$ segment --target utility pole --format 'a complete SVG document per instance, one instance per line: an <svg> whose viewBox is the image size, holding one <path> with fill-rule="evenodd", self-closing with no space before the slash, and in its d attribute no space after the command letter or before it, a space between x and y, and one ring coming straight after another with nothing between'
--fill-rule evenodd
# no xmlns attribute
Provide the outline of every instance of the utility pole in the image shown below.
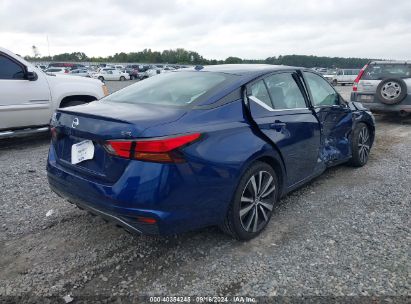
<svg viewBox="0 0 411 304"><path fill-rule="evenodd" d="M50 51L49 40L48 35L46 35L48 48L48 55L51 59L50 53Z"/></svg>

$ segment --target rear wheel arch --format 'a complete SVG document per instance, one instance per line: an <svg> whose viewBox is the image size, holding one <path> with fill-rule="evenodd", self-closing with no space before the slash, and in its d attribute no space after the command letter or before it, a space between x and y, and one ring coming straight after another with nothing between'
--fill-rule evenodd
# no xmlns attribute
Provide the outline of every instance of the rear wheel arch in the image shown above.
<svg viewBox="0 0 411 304"><path fill-rule="evenodd" d="M279 160L272 156L263 156L257 159L252 163L261 162L265 163L271 166L277 175L279 184L280 192L279 190L280 195L280 197L283 193L285 182L285 173L283 167L279 161Z"/></svg>
<svg viewBox="0 0 411 304"><path fill-rule="evenodd" d="M78 105L88 103L96 100L98 99L94 96L88 95L70 95L72 96L67 96L63 98L59 104L59 108L61 108Z"/></svg>
<svg viewBox="0 0 411 304"><path fill-rule="evenodd" d="M246 241L251 239L258 235L266 226L270 220L272 214L272 210L279 198L280 194L277 172L266 162L256 160L247 166L245 172L243 172L233 194L233 197L224 216L224 220L218 225L222 231L241 241ZM254 195L250 196L250 191L246 197L244 194L250 182L251 184L251 176L254 180ZM272 193L271 198L261 199L266 191L268 185L275 185L266 194ZM244 227L243 217L248 215L248 226ZM271 178L262 183L263 177L268 175ZM256 185L265 185L267 186L261 188ZM244 208L242 204L251 204ZM250 223L254 227L249 231Z"/></svg>
<svg viewBox="0 0 411 304"><path fill-rule="evenodd" d="M269 150L261 153L252 155L248 160L244 162L244 164L239 172L238 177L236 184L238 184L242 177L248 169L258 162L262 162L266 163L271 166L277 175L279 180L280 192L280 198L284 194L287 182L286 181L287 174L285 166L282 157L276 149L273 148Z"/></svg>

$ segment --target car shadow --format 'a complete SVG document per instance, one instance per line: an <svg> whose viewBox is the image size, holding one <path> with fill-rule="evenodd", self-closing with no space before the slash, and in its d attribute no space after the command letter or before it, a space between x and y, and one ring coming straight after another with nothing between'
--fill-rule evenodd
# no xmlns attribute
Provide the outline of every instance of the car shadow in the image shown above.
<svg viewBox="0 0 411 304"><path fill-rule="evenodd" d="M0 139L0 150L8 149L11 148L24 149L29 147L36 146L44 144L47 144L50 140L50 136L49 132L44 132L38 134L21 137L10 138Z"/></svg>
<svg viewBox="0 0 411 304"><path fill-rule="evenodd" d="M406 117L402 117L397 113L373 113L373 114L375 117L377 122L384 122L402 124L407 124L407 125L411 124L411 115L410 115Z"/></svg>

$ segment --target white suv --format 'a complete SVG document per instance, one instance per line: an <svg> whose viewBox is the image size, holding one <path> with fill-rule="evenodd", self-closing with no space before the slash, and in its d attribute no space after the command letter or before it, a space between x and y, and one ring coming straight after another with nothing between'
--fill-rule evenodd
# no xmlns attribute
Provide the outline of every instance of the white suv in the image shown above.
<svg viewBox="0 0 411 304"><path fill-rule="evenodd" d="M97 80L87 78L73 77L60 74L47 74L36 68L34 66L17 55L3 48L0 48L0 138L17 136L35 132L47 130L53 111L60 107L67 107L90 102L101 98L108 94L108 90L106 86Z"/></svg>
<svg viewBox="0 0 411 304"><path fill-rule="evenodd" d="M348 84L352 85L360 71L360 69L339 69L336 74L337 75L334 75L331 81L331 83L335 86L341 84L339 85L344 85Z"/></svg>

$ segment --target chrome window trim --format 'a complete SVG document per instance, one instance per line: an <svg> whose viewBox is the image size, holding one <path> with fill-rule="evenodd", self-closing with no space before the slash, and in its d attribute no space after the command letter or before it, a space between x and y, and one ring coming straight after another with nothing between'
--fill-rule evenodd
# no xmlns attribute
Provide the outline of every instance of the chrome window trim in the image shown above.
<svg viewBox="0 0 411 304"><path fill-rule="evenodd" d="M256 97L252 95L251 95L247 97L265 109L272 112L284 111L301 110L309 110L309 108L307 107L303 108L299 108L281 109L275 109L267 105L262 101L260 100Z"/></svg>

